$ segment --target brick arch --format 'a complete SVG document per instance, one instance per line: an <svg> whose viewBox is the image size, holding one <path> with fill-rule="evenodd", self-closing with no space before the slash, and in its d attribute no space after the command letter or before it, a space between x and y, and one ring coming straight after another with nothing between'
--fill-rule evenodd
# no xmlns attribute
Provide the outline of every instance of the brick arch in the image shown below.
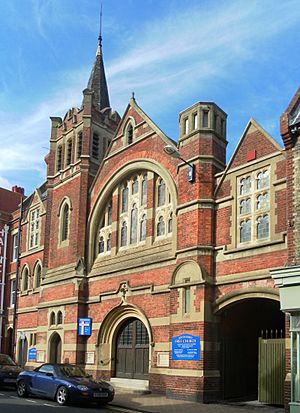
<svg viewBox="0 0 300 413"><path fill-rule="evenodd" d="M127 319L134 318L139 320L143 323L147 330L149 338L149 342L152 347L153 343L153 336L151 326L148 319L142 310L135 306L130 304L124 304L126 305L121 305L114 308L107 314L102 323L99 331L97 343L98 351L98 366L103 367L113 372L115 363L114 356L116 349L116 337L120 327ZM151 353L149 350L149 357L151 361Z"/></svg>
<svg viewBox="0 0 300 413"><path fill-rule="evenodd" d="M266 299L276 301L280 301L279 291L274 288L262 287L253 287L249 288L244 288L232 291L220 297L215 301L214 308L214 314L219 315L226 309L231 305L240 301L248 299Z"/></svg>
<svg viewBox="0 0 300 413"><path fill-rule="evenodd" d="M112 193L119 183L123 181L128 176L136 172L143 170L153 172L162 177L166 184L171 195L172 205L172 210L176 212L178 194L177 193L177 189L173 179L168 171L162 167L160 163L154 160L137 159L123 165L123 167L113 173L109 178L101 190L88 218L88 238L89 242L88 247L88 269L90 269L94 260L95 242L96 242L97 234L101 217L101 213L105 207Z"/></svg>

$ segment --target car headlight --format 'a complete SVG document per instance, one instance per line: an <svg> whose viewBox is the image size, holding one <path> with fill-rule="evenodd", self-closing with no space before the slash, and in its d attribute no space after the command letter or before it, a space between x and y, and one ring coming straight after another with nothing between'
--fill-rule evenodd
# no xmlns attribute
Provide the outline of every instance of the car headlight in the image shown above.
<svg viewBox="0 0 300 413"><path fill-rule="evenodd" d="M81 391L88 391L89 390L87 386L82 385L78 385L77 388Z"/></svg>

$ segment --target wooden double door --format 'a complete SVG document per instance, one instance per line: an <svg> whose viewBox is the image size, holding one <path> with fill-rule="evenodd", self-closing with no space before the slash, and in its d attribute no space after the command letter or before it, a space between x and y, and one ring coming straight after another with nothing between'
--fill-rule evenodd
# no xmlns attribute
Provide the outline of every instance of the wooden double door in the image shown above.
<svg viewBox="0 0 300 413"><path fill-rule="evenodd" d="M143 323L137 319L131 318L121 325L120 329L117 336L116 347L116 377L135 379L148 379L149 367L149 338L147 330Z"/></svg>

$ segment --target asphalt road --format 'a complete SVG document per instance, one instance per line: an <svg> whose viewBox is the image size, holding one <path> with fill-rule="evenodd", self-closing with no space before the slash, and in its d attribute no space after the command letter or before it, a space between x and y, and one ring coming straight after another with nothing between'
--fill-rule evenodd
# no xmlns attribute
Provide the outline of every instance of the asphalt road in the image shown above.
<svg viewBox="0 0 300 413"><path fill-rule="evenodd" d="M20 398L16 395L16 391L13 389L0 389L0 412L3 413L55 413L61 411L61 413L92 413L98 411L102 413L111 413L115 412L124 413L134 413L134 411L120 408L115 406L109 406L109 405L101 407L95 405L69 406L60 406L55 402L51 400L47 400L34 397Z"/></svg>

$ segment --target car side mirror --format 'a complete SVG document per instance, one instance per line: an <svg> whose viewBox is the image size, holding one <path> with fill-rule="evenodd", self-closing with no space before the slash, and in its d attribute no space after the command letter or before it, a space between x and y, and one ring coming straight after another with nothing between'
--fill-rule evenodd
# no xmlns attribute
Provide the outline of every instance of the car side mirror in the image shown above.
<svg viewBox="0 0 300 413"><path fill-rule="evenodd" d="M54 374L50 372L48 372L47 371L46 376L50 377L54 377Z"/></svg>

